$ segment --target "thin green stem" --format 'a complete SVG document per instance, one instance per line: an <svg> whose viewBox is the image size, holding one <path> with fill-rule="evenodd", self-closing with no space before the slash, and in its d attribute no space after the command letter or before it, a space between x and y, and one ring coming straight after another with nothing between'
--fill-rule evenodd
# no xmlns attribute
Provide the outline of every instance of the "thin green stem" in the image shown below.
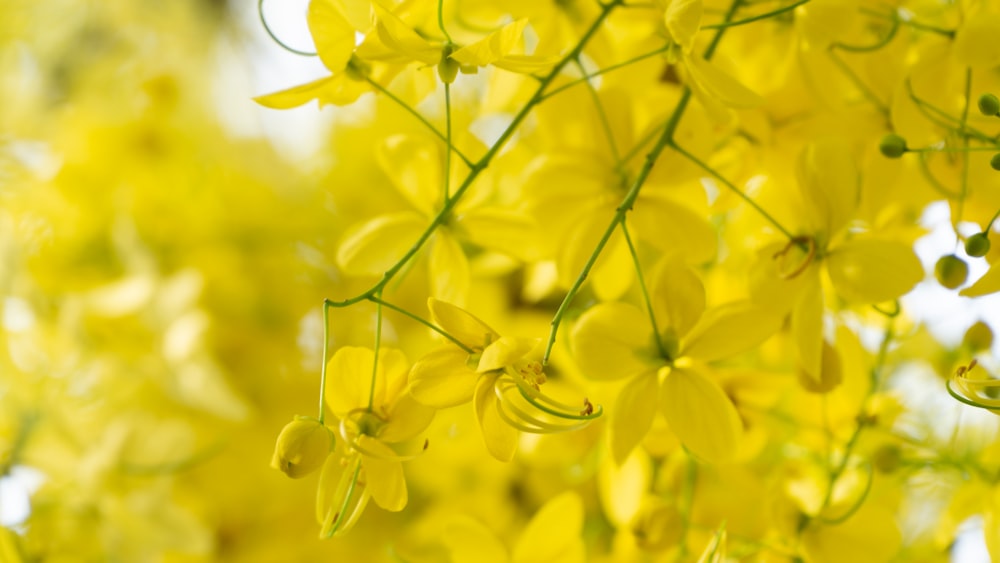
<svg viewBox="0 0 1000 563"><path fill-rule="evenodd" d="M831 59L851 81L867 100L871 103L884 115L888 116L888 108L847 64L836 55L832 47L827 51L828 55Z"/></svg>
<svg viewBox="0 0 1000 563"><path fill-rule="evenodd" d="M671 147L693 163L704 170L751 206L755 210L787 238L791 241L797 240L795 236L757 203L731 182L705 163L675 143Z"/></svg>
<svg viewBox="0 0 1000 563"><path fill-rule="evenodd" d="M992 227L994 223L1000 215L1000 210L998 210L991 219L987 225L983 232L988 233L986 234L990 233Z"/></svg>
<svg viewBox="0 0 1000 563"><path fill-rule="evenodd" d="M589 93L595 107L601 127L608 143L612 156L616 163L620 164L621 160L609 119L598 94L592 83L585 81L586 88ZM575 62L580 71L585 74L585 70L578 58Z"/></svg>
<svg viewBox="0 0 1000 563"><path fill-rule="evenodd" d="M619 63L603 68L592 73L586 74L579 78L553 89L542 96L543 101L572 87L588 81L592 78L623 68L635 63L665 52L670 49L670 44L650 52L645 53Z"/></svg>
<svg viewBox="0 0 1000 563"><path fill-rule="evenodd" d="M962 154L962 167L960 191L960 195L957 204L956 216L953 225L955 229L956 240L959 245L961 240L957 227L961 220L964 213L965 202L968 192L969 160L969 137L963 134L962 139L964 152ZM971 94L972 72L972 68L967 66L965 76L965 84L964 88L965 100L960 123L960 129L965 129L971 105Z"/></svg>
<svg viewBox="0 0 1000 563"><path fill-rule="evenodd" d="M960 194L955 193L946 187L934 176L929 167L927 156L933 153L927 153L923 152L919 154L919 162L921 171L931 187L950 200L960 198Z"/></svg>
<svg viewBox="0 0 1000 563"><path fill-rule="evenodd" d="M550 323L550 332L542 362L544 366L548 364L560 325L568 309L615 230L624 220L627 213L631 209L652 169L664 149L673 143L673 138L681 118L689 103L692 95L691 90L686 86L658 141L646 156L642 166L628 191L617 208L613 217L578 276L565 295ZM727 28L718 29L704 53L705 60L711 58ZM724 19L730 19L743 0L733 0Z"/></svg>
<svg viewBox="0 0 1000 563"><path fill-rule="evenodd" d="M633 261L633 265L636 273L638 283L644 300L654 334L655 341L658 351L663 358L670 359L670 355L663 343L661 335L643 273L636 248L630 235L625 220L619 223Z"/></svg>
<svg viewBox="0 0 1000 563"><path fill-rule="evenodd" d="M372 374L367 409L373 411L374 396L375 392L378 367L378 363L381 345L382 324L383 316L382 309L381 290L374 295L374 301L376 305L376 321L374 351Z"/></svg>
<svg viewBox="0 0 1000 563"><path fill-rule="evenodd" d="M603 5L601 12L571 51L564 56L541 81L533 95L514 117L491 148L483 156L479 161L472 165L468 174L451 198L447 200L428 226L400 259L382 275L381 279L367 290L353 297L340 301L331 301L331 306L343 308L365 300L381 291L420 250L436 230L450 215L455 206L482 172L499 152L535 106L541 101L544 91L570 61L575 60L615 7L621 5L621 0L616 0ZM384 88L370 81L380 91L388 93ZM455 152L465 160L461 153ZM415 114L423 121L422 116Z"/></svg>
<svg viewBox="0 0 1000 563"><path fill-rule="evenodd" d="M666 122L653 128L630 149L622 157L621 164L625 165L641 151L643 147L656 138L661 131L666 126Z"/></svg>
<svg viewBox="0 0 1000 563"><path fill-rule="evenodd" d="M996 146L974 147L970 147L966 146L960 148L942 147L906 148L906 152L921 153L959 153L985 151L995 152L999 150Z"/></svg>
<svg viewBox="0 0 1000 563"><path fill-rule="evenodd" d="M446 135L440 131L422 115L404 101L380 84L369 77L364 78L375 89L388 97L403 109L412 115L424 125L436 136L447 144L449 151L453 151L470 169L475 167L472 161L468 158L458 149L451 144L450 140L450 136Z"/></svg>
<svg viewBox="0 0 1000 563"><path fill-rule="evenodd" d="M265 31L274 42L287 51L302 56L318 56L317 52L302 51L294 48L288 45L278 38L269 25L266 20L263 9L263 4L264 0L258 0L257 9L259 19Z"/></svg>
<svg viewBox="0 0 1000 563"><path fill-rule="evenodd" d="M451 107L450 84L445 81L444 86L445 97L446 131L446 147L445 164L443 178L444 201L448 200L450 196L451 156L453 150L452 137L452 116Z"/></svg>
<svg viewBox="0 0 1000 563"><path fill-rule="evenodd" d="M900 27L900 23L899 19L893 19L891 27L886 35L870 45L853 45L841 43L832 43L831 48L839 49L850 52L859 53L872 52L882 48L892 41L897 34Z"/></svg>
<svg viewBox="0 0 1000 563"><path fill-rule="evenodd" d="M438 25L440 30L445 37L448 43L454 43L450 35L447 31L444 24L443 13L443 0L438 0L437 15Z"/></svg>
<svg viewBox="0 0 1000 563"><path fill-rule="evenodd" d="M319 410L318 419L321 425L324 425L325 415L325 390L327 379L327 370L329 337L329 311L331 304L330 299L324 299L323 306L323 332L322 355L321 375L319 401Z"/></svg>
<svg viewBox="0 0 1000 563"><path fill-rule="evenodd" d="M798 0L798 1L778 9L765 13L739 20L731 21L726 21L716 24L704 25L700 29L722 29L745 25L773 17L792 10L809 2L811 0Z"/></svg>
<svg viewBox="0 0 1000 563"><path fill-rule="evenodd" d="M368 300L402 314L415 321L431 329L453 343L466 352L471 354L475 351L464 344L451 334L430 322L400 307L390 303L376 296L370 296Z"/></svg>
<svg viewBox="0 0 1000 563"><path fill-rule="evenodd" d="M954 38L956 31L920 23L911 19L903 19L895 11L889 14L885 14L874 10L864 8L860 8L860 12L876 17L892 20L909 26L915 29L936 33L949 38Z"/></svg>
<svg viewBox="0 0 1000 563"><path fill-rule="evenodd" d="M961 126L961 120L952 116L945 111L923 100L916 95L914 91L910 80L905 81L907 89L908 95L924 116L937 125L943 128L948 129L959 126L958 134L964 136L970 136L982 142L989 143L995 143L996 139L979 130L967 125ZM940 119L949 120L952 124L941 123ZM937 118L931 115L932 112Z"/></svg>

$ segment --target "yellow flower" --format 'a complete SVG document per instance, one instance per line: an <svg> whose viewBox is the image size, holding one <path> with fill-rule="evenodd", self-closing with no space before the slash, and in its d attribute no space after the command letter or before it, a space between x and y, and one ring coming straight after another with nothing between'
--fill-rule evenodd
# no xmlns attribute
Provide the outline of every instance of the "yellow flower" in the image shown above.
<svg viewBox="0 0 1000 563"><path fill-rule="evenodd" d="M631 379L620 392L611 415L610 432L612 455L620 464L650 429L657 409L663 413L676 436L692 454L708 462L725 462L734 456L744 428L732 400L726 395L708 364L748 350L762 342L779 328L781 319L764 308L743 300L705 310L705 290L696 274L679 260L669 258L652 277L649 289L652 310L660 333L654 332L647 314L631 304L618 302L598 304L584 313L573 328L571 338L573 353L584 375L595 380Z"/></svg>
<svg viewBox="0 0 1000 563"><path fill-rule="evenodd" d="M454 406L473 400L485 444L492 455L502 461L511 461L516 450L519 432L546 433L580 428L601 413L600 408L596 412L586 399L578 408L558 402L541 393L540 387L547 380L539 361L525 359L526 355L536 346L537 340L501 336L472 314L454 305L430 297L428 304L434 322L453 338L458 347L447 346L431 352L416 362L411 373L411 392L418 402L437 408Z"/></svg>
<svg viewBox="0 0 1000 563"><path fill-rule="evenodd" d="M330 360L328 366L329 379L325 394L326 406L340 419L339 431L344 447L340 455L330 456L324 465L317 496L317 517L322 526L320 537L344 534L356 522L370 497L385 510L400 511L407 505L408 495L401 461L411 459L426 447L426 443L408 444L429 425L434 415L433 410L416 402L407 391L408 362L400 351L380 349L377 366L373 366L375 355L369 348L343 347Z"/></svg>
<svg viewBox="0 0 1000 563"><path fill-rule="evenodd" d="M319 469L333 449L335 444L334 437L331 431L324 425L317 420L309 417L296 417L296 419L286 425L279 434L271 462L272 467L281 471L292 478L301 478Z"/></svg>

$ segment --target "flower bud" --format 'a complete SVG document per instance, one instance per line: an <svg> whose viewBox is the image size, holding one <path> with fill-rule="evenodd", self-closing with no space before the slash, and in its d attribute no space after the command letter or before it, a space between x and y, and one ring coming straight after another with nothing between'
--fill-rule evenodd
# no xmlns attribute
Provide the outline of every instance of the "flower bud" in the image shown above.
<svg viewBox="0 0 1000 563"><path fill-rule="evenodd" d="M1000 100L995 95L988 93L981 95L978 101L978 107L981 113L985 116L996 116L1000 111Z"/></svg>
<svg viewBox="0 0 1000 563"><path fill-rule="evenodd" d="M325 426L315 419L307 417L296 417L296 419L286 425L282 430L277 440L271 463L272 467L281 471L292 478L301 478L319 469L335 446L333 433Z"/></svg>
<svg viewBox="0 0 1000 563"><path fill-rule="evenodd" d="M445 46L442 52L442 56L437 66L438 74L443 83L448 84L453 83L459 71L460 63L449 57L454 50L453 46L449 44Z"/></svg>
<svg viewBox="0 0 1000 563"><path fill-rule="evenodd" d="M1000 171L1000 153L997 153L991 158L990 162L990 166L995 170L996 170Z"/></svg>
<svg viewBox="0 0 1000 563"><path fill-rule="evenodd" d="M965 243L965 250L968 255L972 257L983 257L988 253L991 247L991 243L986 232L981 232L973 235L968 238Z"/></svg>
<svg viewBox="0 0 1000 563"><path fill-rule="evenodd" d="M897 134L888 134L881 140L879 148L881 153L888 158L899 158L906 152L907 148L905 139Z"/></svg>
<svg viewBox="0 0 1000 563"><path fill-rule="evenodd" d="M955 289L963 285L966 281L969 272L968 265L956 255L952 254L943 256L938 260L935 266L935 276L941 285L949 289Z"/></svg>
<svg viewBox="0 0 1000 563"><path fill-rule="evenodd" d="M992 346L994 336L990 327L982 321L978 321L969 328L965 333L962 341L964 346L975 352L987 350Z"/></svg>

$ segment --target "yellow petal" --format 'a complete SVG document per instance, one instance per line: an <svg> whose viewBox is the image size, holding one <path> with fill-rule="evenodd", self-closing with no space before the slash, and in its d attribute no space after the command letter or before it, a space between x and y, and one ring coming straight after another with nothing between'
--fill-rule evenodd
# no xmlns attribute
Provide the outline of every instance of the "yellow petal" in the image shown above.
<svg viewBox="0 0 1000 563"><path fill-rule="evenodd" d="M658 382L655 371L650 372L636 377L626 384L617 397L614 407L610 414L611 418L609 432L610 441L613 458L618 465L622 464L637 444L644 438L652 424L658 405Z"/></svg>
<svg viewBox="0 0 1000 563"><path fill-rule="evenodd" d="M735 108L753 108L763 103L759 96L728 74L715 66L698 55L695 54L685 58L690 79L710 97L727 106Z"/></svg>
<svg viewBox="0 0 1000 563"><path fill-rule="evenodd" d="M347 346L339 349L329 361L327 367L327 382L325 390L326 404L337 417L342 417L351 410L367 406L372 374L373 351L367 348Z"/></svg>
<svg viewBox="0 0 1000 563"><path fill-rule="evenodd" d="M476 371L480 373L503 368L521 359L537 345L539 339L532 339L509 337L502 337L489 345L483 352Z"/></svg>
<svg viewBox="0 0 1000 563"><path fill-rule="evenodd" d="M340 3L335 0L310 0L307 16L307 21L316 49L317 53L325 66L334 73L342 71L346 68L355 48L355 31L342 13Z"/></svg>
<svg viewBox="0 0 1000 563"><path fill-rule="evenodd" d="M418 61L428 65L437 64L441 57L442 49L432 44L423 38L394 14L377 2L373 2L372 5L375 11L376 31L378 38L385 47L409 60Z"/></svg>
<svg viewBox="0 0 1000 563"><path fill-rule="evenodd" d="M671 428L686 448L697 457L709 463L721 463L732 459L736 453L743 431L739 416L732 402L719 385L695 368L674 368L669 371L661 385L660 404Z"/></svg>
<svg viewBox="0 0 1000 563"><path fill-rule="evenodd" d="M441 227L435 235L430 254L429 268L432 279L432 293L437 298L456 303L464 303L467 296L470 281L469 266L467 258L459 243L446 227Z"/></svg>
<svg viewBox="0 0 1000 563"><path fill-rule="evenodd" d="M870 304L893 300L909 292L924 276L922 265L911 247L903 243L889 240L867 239L854 239L838 247L829 253L827 260L827 272L839 296L850 303L863 304Z"/></svg>
<svg viewBox="0 0 1000 563"><path fill-rule="evenodd" d="M681 354L706 362L724 359L748 350L762 343L780 328L782 320L781 316L759 305L744 301L729 304L708 310L681 345Z"/></svg>
<svg viewBox="0 0 1000 563"><path fill-rule="evenodd" d="M389 137L378 148L377 155L379 163L388 176L397 190L419 211L426 216L431 216L442 196L442 156L433 144L416 136L400 134Z"/></svg>
<svg viewBox="0 0 1000 563"><path fill-rule="evenodd" d="M445 528L442 538L443 543L448 550L452 563L507 563L508 557L506 548L498 538L479 522L467 517L459 517Z"/></svg>
<svg viewBox="0 0 1000 563"><path fill-rule="evenodd" d="M580 537L583 525L584 513L583 503L577 493L570 491L561 494L545 503L531 519L514 547L512 563L548 563L573 561L572 556L576 554L582 555L582 542Z"/></svg>
<svg viewBox="0 0 1000 563"><path fill-rule="evenodd" d="M634 306L623 303L603 303L595 306L585 312L575 324L570 335L571 348L577 363L586 377L598 380L616 379L640 373L647 370L651 364L640 356L639 351L642 347L650 345L652 336L650 327L646 316Z"/></svg>
<svg viewBox="0 0 1000 563"><path fill-rule="evenodd" d="M485 375L480 377L476 388L474 400L475 411L478 418L483 439L488 451L499 461L508 462L512 460L516 451L519 432L504 421L498 413L497 397L494 391L494 385L498 376Z"/></svg>
<svg viewBox="0 0 1000 563"><path fill-rule="evenodd" d="M392 407L388 417L388 422L382 429L379 435L380 440L387 443L399 443L414 438L429 426L435 415L435 409L418 402L412 395L408 393L399 398Z"/></svg>
<svg viewBox="0 0 1000 563"><path fill-rule="evenodd" d="M493 62L493 66L515 73L528 74L549 70L554 64L558 62L559 58L555 56L521 55L507 55Z"/></svg>
<svg viewBox="0 0 1000 563"><path fill-rule="evenodd" d="M410 391L416 400L426 405L440 409L458 405L470 401L472 398L478 376L467 364L469 355L464 351L453 346L449 346L430 352L414 364L409 377L411 387Z"/></svg>
<svg viewBox="0 0 1000 563"><path fill-rule="evenodd" d="M18 545L18 539L16 535L5 527L0 526L0 560L10 563L21 563L25 560L21 557Z"/></svg>
<svg viewBox="0 0 1000 563"><path fill-rule="evenodd" d="M805 287L791 315L791 328L796 348L797 364L806 376L818 383L821 377L823 337L823 304L820 284L817 278L814 282Z"/></svg>
<svg viewBox="0 0 1000 563"><path fill-rule="evenodd" d="M994 293L1000 291L1000 268L994 263L987 272L973 284L959 292L959 295L967 297L977 297Z"/></svg>
<svg viewBox="0 0 1000 563"><path fill-rule="evenodd" d="M640 508L643 500L648 493L652 476L652 464L648 455L641 449L635 449L623 464L617 465L606 456L600 467L598 476L599 498L605 515L619 529L628 526Z"/></svg>
<svg viewBox="0 0 1000 563"><path fill-rule="evenodd" d="M375 275L383 273L394 265L416 241L426 226L424 219L414 213L399 213L390 215L382 215L349 230L340 244L337 254L337 264L346 273L353 275Z"/></svg>
<svg viewBox="0 0 1000 563"><path fill-rule="evenodd" d="M527 19L520 19L507 25L476 42L459 49L451 54L451 58L464 65L477 66L487 66L508 54L520 41L525 27L528 23Z"/></svg>
<svg viewBox="0 0 1000 563"><path fill-rule="evenodd" d="M370 492L375 502L383 509L396 512L401 511L406 505L408 501L408 494L401 461L393 459L396 455L389 447L378 440L362 434L358 439L359 446L382 457L378 458L368 455L362 455L362 466L366 476L366 487Z"/></svg>
<svg viewBox="0 0 1000 563"><path fill-rule="evenodd" d="M954 53L957 59L964 65L989 68L997 66L1000 62L1000 43L996 40L1000 33L1000 14L990 13L980 13L972 17L968 17L965 22L957 31L954 44Z"/></svg>
<svg viewBox="0 0 1000 563"><path fill-rule="evenodd" d="M600 301L612 301L622 298L628 290L635 278L634 269L632 258L626 242L617 232L609 241L602 253L600 259L591 271L589 279L593 292Z"/></svg>
<svg viewBox="0 0 1000 563"><path fill-rule="evenodd" d="M800 155L797 169L799 185L807 205L806 210L810 217L811 227L818 232L824 232L828 238L845 226L847 222L854 214L859 202L860 178L858 166L846 142L830 139L810 144Z"/></svg>
<svg viewBox="0 0 1000 563"><path fill-rule="evenodd" d="M289 109L303 105L313 100L318 100L320 106L329 104L338 105L345 105L355 102L360 95L368 90L368 86L361 82L352 80L343 74L334 74L311 82L273 93L255 97L254 101L265 107L273 109Z"/></svg>
<svg viewBox="0 0 1000 563"><path fill-rule="evenodd" d="M665 253L677 253L690 263L700 264L712 261L717 254L718 236L716 231L704 216L697 213L687 206L676 202L667 197L643 196L639 197L635 207L629 216L629 223L634 229L637 237Z"/></svg>
<svg viewBox="0 0 1000 563"><path fill-rule="evenodd" d="M503 209L493 208L477 208L456 216L451 224L453 228L460 231L463 238L483 248L500 252L526 262L535 261L541 258L541 250L536 238L540 236L538 226L534 220L523 214Z"/></svg>
<svg viewBox="0 0 1000 563"><path fill-rule="evenodd" d="M654 273L649 283L650 302L661 334L667 338L673 338L676 343L689 332L705 311L706 298L705 289L699 277L691 268L675 257L668 257Z"/></svg>
<svg viewBox="0 0 1000 563"><path fill-rule="evenodd" d="M470 348L481 351L492 342L499 338L498 334L481 320L465 310L459 307L432 297L428 299L428 306L433 320L439 327Z"/></svg>
<svg viewBox="0 0 1000 563"><path fill-rule="evenodd" d="M695 37L700 28L703 6L703 0L671 0L665 12L664 20L666 27L674 41L681 46L683 51L687 53L691 52Z"/></svg>

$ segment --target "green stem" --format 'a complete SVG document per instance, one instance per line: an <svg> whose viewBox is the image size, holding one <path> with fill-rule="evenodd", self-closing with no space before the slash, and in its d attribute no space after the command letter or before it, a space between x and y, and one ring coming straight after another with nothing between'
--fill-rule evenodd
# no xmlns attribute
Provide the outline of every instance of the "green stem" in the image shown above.
<svg viewBox="0 0 1000 563"><path fill-rule="evenodd" d="M922 153L958 153L984 151L996 152L998 148L994 146L978 147L970 147L966 146L960 148L940 147L907 148L905 152Z"/></svg>
<svg viewBox="0 0 1000 563"><path fill-rule="evenodd" d="M964 211L965 202L968 192L969 160L969 137L963 134L962 139L964 152L962 154L962 167L960 191L960 195L957 204L956 216L953 222L957 243L961 244L961 238L958 232L958 225L961 221ZM971 103L971 93L972 71L971 67L967 67L965 75L965 84L964 89L965 101L960 122L960 129L964 130L967 122Z"/></svg>
<svg viewBox="0 0 1000 563"><path fill-rule="evenodd" d="M945 111L923 100L916 95L913 89L911 80L907 79L905 83L907 88L908 95L924 116L942 128L949 129L961 124L961 120L952 116ZM959 127L958 134L964 136L970 136L982 142L989 143L995 143L995 139L984 133L967 125ZM950 121L953 125L941 123L940 119ZM931 113L936 114L937 118L929 114Z"/></svg>
<svg viewBox="0 0 1000 563"><path fill-rule="evenodd" d="M859 53L872 52L882 48L892 41L897 34L900 26L900 19L893 19L891 28L887 34L874 43L869 45L852 45L841 43L832 43L831 48L841 49L845 51Z"/></svg>
<svg viewBox="0 0 1000 563"><path fill-rule="evenodd" d="M791 241L796 240L795 236L757 203L727 179L705 163L675 143L671 147L676 151L719 181L730 190L747 203L787 238Z"/></svg>
<svg viewBox="0 0 1000 563"><path fill-rule="evenodd" d="M983 232L989 234L994 223L1000 215L1000 210L998 210L991 219L987 225Z"/></svg>
<svg viewBox="0 0 1000 563"><path fill-rule="evenodd" d="M618 149L608 117L598 94L592 83L585 81L586 88L592 100L599 119L600 124L605 135L613 158L616 163L620 164L621 160ZM578 58L575 62L581 73L585 74L585 70Z"/></svg>
<svg viewBox="0 0 1000 563"><path fill-rule="evenodd" d="M650 52L645 53L619 63L601 69L589 74L585 74L579 78L555 88L542 96L543 100L547 99L572 87L588 81L592 78L623 68L640 61L668 51L671 45L667 45Z"/></svg>
<svg viewBox="0 0 1000 563"><path fill-rule="evenodd" d="M744 25L773 17L792 10L809 2L811 0L799 0L791 4L775 10L740 20L730 21L726 21L716 24L704 25L700 29L722 29Z"/></svg>
<svg viewBox="0 0 1000 563"><path fill-rule="evenodd" d="M661 357L670 360L670 355L663 343L661 335L655 315L636 249L628 230L626 223L624 221L619 224L631 255L638 282L647 310L654 333L655 342Z"/></svg>
<svg viewBox="0 0 1000 563"><path fill-rule="evenodd" d="M443 0L438 0L437 16L438 24L439 28L445 37L448 43L454 43L451 37L447 31L444 24L443 13Z"/></svg>
<svg viewBox="0 0 1000 563"><path fill-rule="evenodd" d="M385 272L380 280L366 291L353 297L340 301L331 301L331 306L343 308L365 300L382 290L417 253L429 239L434 232L450 215L452 210L475 180L496 156L534 107L541 101L544 91L569 62L576 59L613 9L621 4L621 0L615 0L603 6L602 11L585 33L574 48L557 63L546 77L542 79L534 94L515 116L494 144L479 161L472 165L469 173L451 198L445 203L429 225L401 258ZM389 92L370 80L380 91ZM422 115L416 114L423 121ZM461 157L461 153L455 152Z"/></svg>
<svg viewBox="0 0 1000 563"><path fill-rule="evenodd" d="M288 45L278 38L269 25L266 20L263 9L263 4L264 0L258 0L257 6L258 16L263 28L270 38L282 48L294 54L305 56L318 56L317 52L302 51L294 48Z"/></svg>
<svg viewBox="0 0 1000 563"><path fill-rule="evenodd" d="M444 191L444 201L449 200L451 167L451 155L453 150L452 137L452 122L451 107L450 84L444 82L446 118L446 144L445 167L443 175Z"/></svg>
<svg viewBox="0 0 1000 563"><path fill-rule="evenodd" d="M430 322L400 307L383 300L379 297L371 296L368 300L402 314L415 321L429 328L433 331L439 334L456 345L467 353L472 354L474 350L465 345L454 336Z"/></svg>
<svg viewBox="0 0 1000 563"><path fill-rule="evenodd" d="M382 311L381 290L375 296L374 302L376 303L376 319L375 338L373 364L368 403L368 410L373 411L374 395L375 391L379 357L381 344L382 322Z"/></svg>
<svg viewBox="0 0 1000 563"><path fill-rule="evenodd" d="M403 109L417 119L431 131L436 136L447 144L449 151L453 151L470 169L475 167L472 161L468 158L458 149L451 144L450 137L441 132L422 115L404 101L380 84L369 77L364 78L375 89L388 97Z"/></svg>
<svg viewBox="0 0 1000 563"><path fill-rule="evenodd" d="M900 18L897 12L895 11L888 15L874 10L864 8L860 8L860 12L879 18L888 19L908 25L913 28L919 30L928 31L942 35L949 38L954 38L956 31L920 23L911 19L906 19Z"/></svg>
<svg viewBox="0 0 1000 563"><path fill-rule="evenodd" d="M325 415L325 390L327 379L327 370L329 337L329 311L331 304L330 299L324 299L323 306L323 335L321 376L319 400L319 412L318 419L321 425L324 425Z"/></svg>

